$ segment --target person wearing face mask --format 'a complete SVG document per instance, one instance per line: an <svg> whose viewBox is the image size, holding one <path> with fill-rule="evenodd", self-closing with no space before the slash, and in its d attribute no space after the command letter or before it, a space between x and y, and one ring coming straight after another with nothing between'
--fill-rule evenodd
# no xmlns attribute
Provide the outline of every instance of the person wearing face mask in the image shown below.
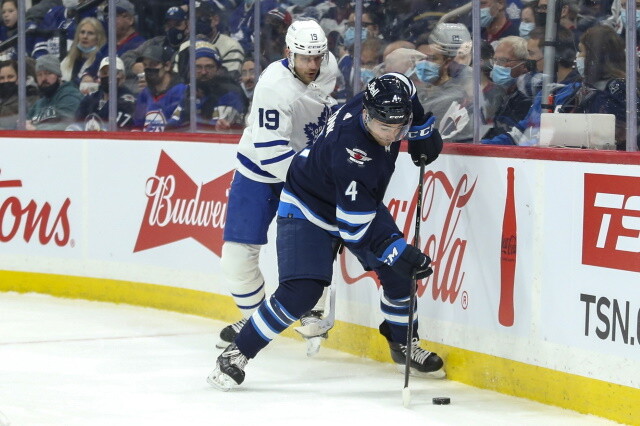
<svg viewBox="0 0 640 426"><path fill-rule="evenodd" d="M236 78L240 75L240 70L245 54L245 50L239 42L233 38L219 31L219 27L222 21L221 11L215 3L206 1L202 1L196 9L197 25L196 31L198 39L204 40L212 44L217 50L221 56L223 69L227 71L232 77ZM179 66L188 61L189 40L181 44L178 50L178 60ZM249 49L252 53L253 48Z"/></svg>
<svg viewBox="0 0 640 426"><path fill-rule="evenodd" d="M17 128L18 110L19 106L18 101L18 63L14 60L0 61L0 129L5 130L13 130ZM38 90L35 81L34 64L32 58L27 58L27 110L35 103L38 98Z"/></svg>
<svg viewBox="0 0 640 426"><path fill-rule="evenodd" d="M455 141L459 142L468 141L472 136L472 130L470 117L466 107L472 102L466 89L470 76L468 72L460 72L459 67L470 68L465 65L456 62L455 59L462 45L471 41L471 37L467 28L462 24L438 23L429 36L428 44L420 46L426 58L415 63L415 67L406 74L415 75L421 83L418 87L418 97L425 110L432 111L436 118L436 125L445 141ZM454 103L458 105L460 109L456 112L461 118L454 123L450 122L448 112ZM455 79L452 75L453 70L456 74Z"/></svg>
<svg viewBox="0 0 640 426"><path fill-rule="evenodd" d="M68 52L75 38L75 34L78 23L85 18L90 17L96 18L97 14L97 6L79 8L89 0L62 0L62 5L51 8L45 15L42 21L37 27L40 30L46 30L51 31L63 28L66 32L66 43L65 50ZM60 55L60 41L58 37L53 37L37 36L31 56L34 58L47 54Z"/></svg>
<svg viewBox="0 0 640 426"><path fill-rule="evenodd" d="M574 96L580 85L580 75L573 65L576 58L576 49L573 42L573 32L563 27L558 27L556 38L556 75L554 81L558 83L550 92L554 110L557 105L562 105L568 97ZM534 100L526 116L505 133L499 134L491 138L481 140L483 144L506 145L522 145L526 146L537 145L539 140L540 124L542 109L542 93L540 90L535 96ZM520 77L519 79L533 75L541 75L544 68L544 58L543 54L545 33L543 28L537 27L531 33L527 44L529 55L527 66L531 72ZM522 81L518 82L519 89Z"/></svg>
<svg viewBox="0 0 640 426"><path fill-rule="evenodd" d="M133 128L140 128L146 132L162 132L172 127L174 123L179 121L183 103L187 93L187 86L182 83L178 74L173 72L173 62L174 52L170 47L154 45L147 48L142 56L142 60L147 86L140 92L136 101L136 107L133 119Z"/></svg>
<svg viewBox="0 0 640 426"><path fill-rule="evenodd" d="M498 40L507 36L518 35L519 31L519 27L516 21L509 19L506 12L506 0L480 0L480 12L481 38L492 44Z"/></svg>
<svg viewBox="0 0 640 426"><path fill-rule="evenodd" d="M528 39L531 32L536 26L535 19L535 4L529 3L522 8L521 14L521 18L519 28L519 36L523 38Z"/></svg>
<svg viewBox="0 0 640 426"><path fill-rule="evenodd" d="M98 90L88 95L83 98L75 115L75 122L80 130L107 130L107 125L109 118L109 58L106 57L101 60L98 73L99 83ZM124 64L120 58L116 57L117 104L116 121L118 129L129 129L132 125L132 120L135 107L135 98L131 92L124 86L125 79Z"/></svg>
<svg viewBox="0 0 640 426"><path fill-rule="evenodd" d="M85 18L79 23L74 40L68 54L61 63L62 77L63 81L70 81L79 86L81 77L95 62L100 48L106 44L106 36L103 25L95 18Z"/></svg>
<svg viewBox="0 0 640 426"><path fill-rule="evenodd" d="M65 130L68 125L72 123L77 109L82 98L81 94L72 82L62 82L61 77L60 60L54 55L43 55L36 60L36 76L40 97L27 112L26 130Z"/></svg>
<svg viewBox="0 0 640 426"><path fill-rule="evenodd" d="M510 36L500 40L496 46L491 63L492 68L490 74L491 81L504 88L507 96L494 116L494 127L488 130L483 138L492 138L500 134L507 132L519 121L525 117L531 106L535 94L527 90L518 90L518 77L528 73L527 63L529 56L527 45L527 40L517 36Z"/></svg>

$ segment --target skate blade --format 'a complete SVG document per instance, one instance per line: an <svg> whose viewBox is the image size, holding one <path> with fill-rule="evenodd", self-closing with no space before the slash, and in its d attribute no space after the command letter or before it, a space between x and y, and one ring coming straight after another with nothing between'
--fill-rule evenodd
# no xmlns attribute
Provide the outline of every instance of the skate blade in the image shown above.
<svg viewBox="0 0 640 426"><path fill-rule="evenodd" d="M228 342L222 339L218 341L215 346L218 349L225 349L233 342Z"/></svg>
<svg viewBox="0 0 640 426"><path fill-rule="evenodd" d="M430 372L421 372L414 368L410 366L410 376L426 378L431 379L446 379L446 373L442 367L438 370ZM404 374L405 370L405 364L396 364L396 368L399 373Z"/></svg>
<svg viewBox="0 0 640 426"><path fill-rule="evenodd" d="M310 338L306 339L307 347L307 357L312 357L316 355L319 351L323 338L321 337L312 337L314 338Z"/></svg>
<svg viewBox="0 0 640 426"><path fill-rule="evenodd" d="M216 368L212 372L207 378L207 383L213 387L217 389L225 392L229 391L238 385L233 379Z"/></svg>

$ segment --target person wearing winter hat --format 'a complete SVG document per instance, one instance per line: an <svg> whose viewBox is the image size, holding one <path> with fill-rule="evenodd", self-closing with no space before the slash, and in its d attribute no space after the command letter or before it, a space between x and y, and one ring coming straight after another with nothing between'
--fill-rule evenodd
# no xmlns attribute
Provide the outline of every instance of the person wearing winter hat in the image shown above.
<svg viewBox="0 0 640 426"><path fill-rule="evenodd" d="M39 57L36 61L36 78L41 98L28 110L26 126L26 130L64 130L73 120L76 111L82 98L81 94L72 82L63 82L61 78L62 73L59 60L56 55L48 54Z"/></svg>

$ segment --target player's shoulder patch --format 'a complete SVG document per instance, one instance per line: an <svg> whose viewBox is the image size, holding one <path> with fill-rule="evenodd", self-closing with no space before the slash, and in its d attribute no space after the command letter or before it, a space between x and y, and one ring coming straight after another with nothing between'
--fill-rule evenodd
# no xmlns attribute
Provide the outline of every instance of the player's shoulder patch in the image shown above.
<svg viewBox="0 0 640 426"><path fill-rule="evenodd" d="M349 149L351 148L345 148L349 155L348 161L359 165L363 165L367 162L372 160L372 158L368 156L366 152L358 148Z"/></svg>

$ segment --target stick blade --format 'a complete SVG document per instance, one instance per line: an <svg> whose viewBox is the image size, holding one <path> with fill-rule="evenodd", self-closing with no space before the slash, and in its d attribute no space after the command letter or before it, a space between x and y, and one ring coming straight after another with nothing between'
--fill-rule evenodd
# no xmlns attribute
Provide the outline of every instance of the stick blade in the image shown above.
<svg viewBox="0 0 640 426"><path fill-rule="evenodd" d="M402 391L402 395L403 405L404 408L409 408L411 400L411 392L409 387L404 387Z"/></svg>

